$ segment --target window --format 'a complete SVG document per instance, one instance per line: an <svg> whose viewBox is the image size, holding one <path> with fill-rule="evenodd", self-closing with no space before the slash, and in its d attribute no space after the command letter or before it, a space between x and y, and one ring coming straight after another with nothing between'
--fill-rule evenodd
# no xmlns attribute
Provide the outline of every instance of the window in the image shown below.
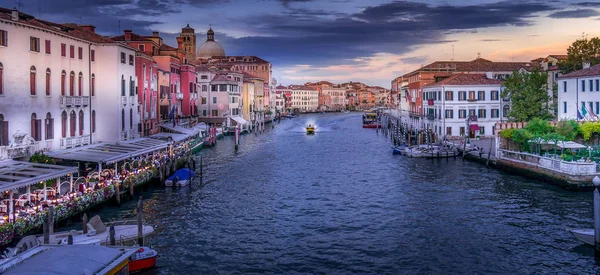
<svg viewBox="0 0 600 275"><path fill-rule="evenodd" d="M120 53L121 57L121 63L124 64L126 63L126 54L123 52Z"/></svg>
<svg viewBox="0 0 600 275"><path fill-rule="evenodd" d="M70 73L70 90L69 92L70 96L74 96L74 85L75 74L72 70Z"/></svg>
<svg viewBox="0 0 600 275"><path fill-rule="evenodd" d="M481 126L480 125L479 130L480 135L485 135L485 127Z"/></svg>
<svg viewBox="0 0 600 275"><path fill-rule="evenodd" d="M215 91L216 93L217 89L217 85L211 85L211 91Z"/></svg>
<svg viewBox="0 0 600 275"><path fill-rule="evenodd" d="M212 116L214 117L218 117L218 110L212 110Z"/></svg>
<svg viewBox="0 0 600 275"><path fill-rule="evenodd" d="M563 102L563 113L567 113L567 102L565 102L567 101Z"/></svg>
<svg viewBox="0 0 600 275"><path fill-rule="evenodd" d="M35 113L34 112L31 116L31 136L34 140L39 141L41 141L41 119L37 119L37 117Z"/></svg>
<svg viewBox="0 0 600 275"><path fill-rule="evenodd" d="M51 81L50 83L51 77L51 70L48 68L47 67L46 74L46 82L45 80L46 87L45 91L47 96L51 95L50 94L50 87Z"/></svg>
<svg viewBox="0 0 600 275"><path fill-rule="evenodd" d="M452 127L447 127L446 130L446 135L450 135L448 136L452 135Z"/></svg>
<svg viewBox="0 0 600 275"><path fill-rule="evenodd" d="M201 79L208 79L208 76L207 75L203 75L202 74Z"/></svg>
<svg viewBox="0 0 600 275"><path fill-rule="evenodd" d="M590 113L594 113L593 104L593 102L588 102L589 106L588 112L589 111Z"/></svg>
<svg viewBox="0 0 600 275"><path fill-rule="evenodd" d="M479 109L478 112L478 118L486 118L486 109Z"/></svg>
<svg viewBox="0 0 600 275"><path fill-rule="evenodd" d="M30 37L30 51L35 52L40 52L40 39L36 37Z"/></svg>
<svg viewBox="0 0 600 275"><path fill-rule="evenodd" d="M491 100L499 100L499 91L491 91Z"/></svg>
<svg viewBox="0 0 600 275"><path fill-rule="evenodd" d="M453 118L453 110L445 110L445 118Z"/></svg>
<svg viewBox="0 0 600 275"><path fill-rule="evenodd" d="M506 104L503 108L503 117L508 117L509 115L510 107L507 105Z"/></svg>
<svg viewBox="0 0 600 275"><path fill-rule="evenodd" d="M191 93L195 93L194 88L194 84L193 82L189 82L189 92Z"/></svg>
<svg viewBox="0 0 600 275"><path fill-rule="evenodd" d="M121 118L122 126L122 131L126 130L125 129L125 112L123 108L122 110Z"/></svg>
<svg viewBox="0 0 600 275"><path fill-rule="evenodd" d="M79 113L79 135L82 136L84 132L84 115L83 110L80 110Z"/></svg>
<svg viewBox="0 0 600 275"><path fill-rule="evenodd" d="M465 101L466 99L466 91L461 91L457 92L459 93L459 99L457 100L461 101Z"/></svg>
<svg viewBox="0 0 600 275"><path fill-rule="evenodd" d="M222 92L227 91L227 85L223 84L220 84L219 87L219 91Z"/></svg>
<svg viewBox="0 0 600 275"><path fill-rule="evenodd" d="M202 112L202 116L206 117L207 115L207 110L203 110Z"/></svg>
<svg viewBox="0 0 600 275"><path fill-rule="evenodd" d="M82 72L80 72L78 78L78 95L81 96L83 95L83 76Z"/></svg>
<svg viewBox="0 0 600 275"><path fill-rule="evenodd" d="M478 100L483 100L481 101L485 100L485 91L478 91L477 101Z"/></svg>
<svg viewBox="0 0 600 275"><path fill-rule="evenodd" d="M1 62L0 64L0 95L4 94L3 93L3 66ZM1 128L1 124L0 126Z"/></svg>
<svg viewBox="0 0 600 275"><path fill-rule="evenodd" d="M595 110L595 114L600 114L600 102L595 102L596 109Z"/></svg>
<svg viewBox="0 0 600 275"><path fill-rule="evenodd" d="M469 110L468 111L469 117L475 116L475 112L476 113L475 109L471 109Z"/></svg>
<svg viewBox="0 0 600 275"><path fill-rule="evenodd" d="M129 65L134 65L134 60L133 55L129 55Z"/></svg>
<svg viewBox="0 0 600 275"><path fill-rule="evenodd" d="M66 44L62 43L61 44L61 55L62 57L66 57Z"/></svg>
<svg viewBox="0 0 600 275"><path fill-rule="evenodd" d="M499 109L491 109L491 118L499 118Z"/></svg>
<svg viewBox="0 0 600 275"><path fill-rule="evenodd" d="M591 93L594 89L593 82L594 81L590 79L589 82L589 90Z"/></svg>
<svg viewBox="0 0 600 275"><path fill-rule="evenodd" d="M47 54L51 54L51 41L49 40L45 40L45 53Z"/></svg>
<svg viewBox="0 0 600 275"><path fill-rule="evenodd" d="M65 88L66 84L66 72L63 70L61 73L61 96L64 96L65 94L66 86Z"/></svg>
<svg viewBox="0 0 600 275"><path fill-rule="evenodd" d="M92 133L95 133L96 131L96 119L95 110L93 110L91 114L91 127Z"/></svg>
<svg viewBox="0 0 600 275"><path fill-rule="evenodd" d="M0 146L6 146L9 144L8 133L8 121L5 121L3 116L4 115L0 114Z"/></svg>
<svg viewBox="0 0 600 275"><path fill-rule="evenodd" d="M142 45L138 45L138 49L141 51L144 51L145 50L145 46L141 44Z"/></svg>
<svg viewBox="0 0 600 275"><path fill-rule="evenodd" d="M469 92L468 96L469 94L468 100L475 100L475 91L469 91Z"/></svg>
<svg viewBox="0 0 600 275"><path fill-rule="evenodd" d="M465 135L465 127L460 127L460 135L463 136Z"/></svg>
<svg viewBox="0 0 600 275"><path fill-rule="evenodd" d="M216 104L217 102L217 97L213 97L213 104Z"/></svg>
<svg viewBox="0 0 600 275"><path fill-rule="evenodd" d="M95 61L95 50L91 50L90 53L90 59L91 61Z"/></svg>
<svg viewBox="0 0 600 275"><path fill-rule="evenodd" d="M130 91L129 96L134 96L135 92L135 83L131 75L130 77L130 89L129 89Z"/></svg>
<svg viewBox="0 0 600 275"><path fill-rule="evenodd" d="M453 99L453 91L446 91L445 98L446 101L452 101Z"/></svg>
<svg viewBox="0 0 600 275"><path fill-rule="evenodd" d="M54 134L53 133L54 127L53 118L52 118L50 113L47 113L45 121L45 138L46 140L50 140L54 138Z"/></svg>
<svg viewBox="0 0 600 275"><path fill-rule="evenodd" d="M94 96L95 94L95 74L92 74L91 77L91 96Z"/></svg>
<svg viewBox="0 0 600 275"><path fill-rule="evenodd" d="M83 49L82 47L78 47L78 59L81 59L79 60L83 59Z"/></svg>
<svg viewBox="0 0 600 275"><path fill-rule="evenodd" d="M563 81L563 92L567 92L567 82L565 81Z"/></svg>
<svg viewBox="0 0 600 275"><path fill-rule="evenodd" d="M130 125L130 129L133 129L133 110L134 109L130 108L130 114L129 119Z"/></svg>
<svg viewBox="0 0 600 275"><path fill-rule="evenodd" d="M74 45L70 45L70 58L75 58L75 47Z"/></svg>
<svg viewBox="0 0 600 275"><path fill-rule="evenodd" d="M122 75L121 86L121 96L126 96L125 86L125 82L124 75Z"/></svg>
<svg viewBox="0 0 600 275"><path fill-rule="evenodd" d="M581 80L581 88L582 90L580 91L585 92L585 80Z"/></svg>
<svg viewBox="0 0 600 275"><path fill-rule="evenodd" d="M207 91L207 85L202 85L202 91Z"/></svg>
<svg viewBox="0 0 600 275"><path fill-rule="evenodd" d="M30 94L34 96L35 94L36 96L36 68L33 66L31 66L30 69Z"/></svg>
<svg viewBox="0 0 600 275"><path fill-rule="evenodd" d="M66 138L67 134L67 115L66 111L63 111L61 115L61 128L62 138Z"/></svg>
<svg viewBox="0 0 600 275"><path fill-rule="evenodd" d="M0 30L0 46L2 46L6 47L7 45L8 38L7 35L7 31L3 30Z"/></svg>
<svg viewBox="0 0 600 275"><path fill-rule="evenodd" d="M70 128L70 137L74 137L76 133L76 124L77 116L74 110L72 110L70 114L69 124Z"/></svg>
<svg viewBox="0 0 600 275"><path fill-rule="evenodd" d="M462 109L464 110L459 110L459 118L466 118L466 110Z"/></svg>

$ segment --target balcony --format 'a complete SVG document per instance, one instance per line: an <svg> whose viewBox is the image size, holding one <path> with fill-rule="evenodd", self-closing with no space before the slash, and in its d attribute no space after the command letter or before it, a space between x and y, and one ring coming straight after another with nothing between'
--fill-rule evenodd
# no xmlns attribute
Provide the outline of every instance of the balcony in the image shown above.
<svg viewBox="0 0 600 275"><path fill-rule="evenodd" d="M179 100L183 99L183 93L176 93L175 95L176 99L181 99Z"/></svg>
<svg viewBox="0 0 600 275"><path fill-rule="evenodd" d="M73 137L61 138L61 142L60 143L61 149L65 149L72 148L85 145L89 145L90 143L90 135L88 134L89 135L85 135L77 137Z"/></svg>
<svg viewBox="0 0 600 275"><path fill-rule="evenodd" d="M470 102L475 102L479 100L475 98L474 98L468 98L467 101Z"/></svg>
<svg viewBox="0 0 600 275"><path fill-rule="evenodd" d="M428 120L433 120L431 121L435 120L435 115L433 114L427 114L427 116L426 116Z"/></svg>
<svg viewBox="0 0 600 275"><path fill-rule="evenodd" d="M88 96L61 96L60 99L60 106L61 108L77 106L88 106L90 101L90 97Z"/></svg>
<svg viewBox="0 0 600 275"><path fill-rule="evenodd" d="M127 96L121 96L121 104L123 105L127 105Z"/></svg>
<svg viewBox="0 0 600 275"><path fill-rule="evenodd" d="M502 101L506 102L510 101L510 98L506 97L501 99L503 100Z"/></svg>
<svg viewBox="0 0 600 275"><path fill-rule="evenodd" d="M139 137L139 133L138 133L137 129L130 129L129 132L129 139L133 139Z"/></svg>

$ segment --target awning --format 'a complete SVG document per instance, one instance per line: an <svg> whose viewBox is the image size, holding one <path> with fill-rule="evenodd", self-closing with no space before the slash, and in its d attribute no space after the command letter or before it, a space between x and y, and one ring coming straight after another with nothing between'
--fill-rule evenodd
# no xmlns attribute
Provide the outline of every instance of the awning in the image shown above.
<svg viewBox="0 0 600 275"><path fill-rule="evenodd" d="M39 182L56 178L69 174L78 172L78 167L74 167L46 164L9 160L0 161L0 192L12 190L39 183Z"/></svg>
<svg viewBox="0 0 600 275"><path fill-rule="evenodd" d="M474 131L479 130L480 130L480 127L476 124L471 124L470 127L470 129Z"/></svg>
<svg viewBox="0 0 600 275"><path fill-rule="evenodd" d="M237 122L237 123L241 125L248 124L248 121L247 121L240 116L231 116L231 120L232 119Z"/></svg>
<svg viewBox="0 0 600 275"><path fill-rule="evenodd" d="M170 137L173 141L177 142L180 142L190 137L190 135L186 134L168 133L163 132L148 136L151 138L152 138L164 140L168 140Z"/></svg>
<svg viewBox="0 0 600 275"><path fill-rule="evenodd" d="M185 128L178 125L174 127L173 128L172 124L166 123L168 124L160 124L161 127L168 131L177 133L190 135L194 135L198 134L199 130L200 129L190 128Z"/></svg>
<svg viewBox="0 0 600 275"><path fill-rule="evenodd" d="M168 142L160 140L148 138L139 138L132 140L125 141L117 144L107 143L98 143L86 146L73 148L64 150L54 151L48 152L47 155L54 158L88 162L99 162L109 164L123 160L162 150L167 148Z"/></svg>
<svg viewBox="0 0 600 275"><path fill-rule="evenodd" d="M557 147L567 149L584 149L588 148L584 145L572 141L569 141L565 142L558 142Z"/></svg>

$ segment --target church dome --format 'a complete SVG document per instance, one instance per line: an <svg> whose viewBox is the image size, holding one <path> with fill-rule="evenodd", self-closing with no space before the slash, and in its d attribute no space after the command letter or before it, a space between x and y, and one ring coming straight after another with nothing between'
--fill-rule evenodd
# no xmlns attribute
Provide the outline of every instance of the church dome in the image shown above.
<svg viewBox="0 0 600 275"><path fill-rule="evenodd" d="M196 56L199 58L208 58L218 56L225 56L225 52L223 47L217 42L214 39L214 32L211 27L207 33L207 39L198 49Z"/></svg>

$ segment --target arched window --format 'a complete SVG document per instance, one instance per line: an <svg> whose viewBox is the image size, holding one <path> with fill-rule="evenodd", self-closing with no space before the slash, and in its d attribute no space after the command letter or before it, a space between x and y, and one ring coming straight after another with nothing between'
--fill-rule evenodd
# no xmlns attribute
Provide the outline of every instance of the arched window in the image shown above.
<svg viewBox="0 0 600 275"><path fill-rule="evenodd" d="M79 113L79 135L82 136L84 132L84 115L83 110L80 110Z"/></svg>
<svg viewBox="0 0 600 275"><path fill-rule="evenodd" d="M121 118L122 122L121 120L122 124L122 131L126 130L125 129L125 112L123 108L122 110Z"/></svg>
<svg viewBox="0 0 600 275"><path fill-rule="evenodd" d="M67 115L66 111L63 111L61 115L61 128L62 138L66 138L67 134Z"/></svg>
<svg viewBox="0 0 600 275"><path fill-rule="evenodd" d="M125 80L124 75L122 75L121 86L121 96L126 96L125 89Z"/></svg>
<svg viewBox="0 0 600 275"><path fill-rule="evenodd" d="M78 95L81 96L83 95L83 76L82 72L80 72L78 78Z"/></svg>
<svg viewBox="0 0 600 275"><path fill-rule="evenodd" d="M70 121L69 119L70 125L69 124L70 128L69 126L70 137L74 137L76 133L76 124L77 116L74 110L72 110L70 114Z"/></svg>
<svg viewBox="0 0 600 275"><path fill-rule="evenodd" d="M51 70L48 68L47 67L46 74L46 91L45 91L47 96L51 95L50 94L50 84L51 84L50 80L51 74Z"/></svg>
<svg viewBox="0 0 600 275"><path fill-rule="evenodd" d="M75 74L72 70L70 73L70 96L74 96L74 90L75 88L74 89L75 81L74 83L75 79Z"/></svg>
<svg viewBox="0 0 600 275"><path fill-rule="evenodd" d="M8 121L5 121L3 116L4 115L0 114L0 146L6 146L9 144L8 133Z"/></svg>
<svg viewBox="0 0 600 275"><path fill-rule="evenodd" d="M53 122L53 118L51 117L51 113L48 112L46 116L45 123L45 138L46 140L50 140L54 138L53 130L54 130Z"/></svg>
<svg viewBox="0 0 600 275"><path fill-rule="evenodd" d="M194 89L194 84L193 82L189 82L189 93L193 93L195 92Z"/></svg>
<svg viewBox="0 0 600 275"><path fill-rule="evenodd" d="M91 96L94 96L95 94L95 74L92 74L91 77Z"/></svg>
<svg viewBox="0 0 600 275"><path fill-rule="evenodd" d="M0 95L4 94L3 93L3 66L1 62L0 64Z"/></svg>
<svg viewBox="0 0 600 275"><path fill-rule="evenodd" d="M31 66L30 69L30 94L32 95L36 95L36 68L33 66Z"/></svg>
<svg viewBox="0 0 600 275"><path fill-rule="evenodd" d="M510 109L509 105L505 105L503 108L503 117L505 117L505 118L509 116L509 113Z"/></svg>
<svg viewBox="0 0 600 275"><path fill-rule="evenodd" d="M39 141L41 140L41 119L37 119L37 117L35 113L34 112L31 116L31 136L32 138L33 136L34 140Z"/></svg>
<svg viewBox="0 0 600 275"><path fill-rule="evenodd" d="M91 121L91 127L92 133L95 133L96 127L96 119L95 110L93 110L91 116L92 120Z"/></svg>
<svg viewBox="0 0 600 275"><path fill-rule="evenodd" d="M133 110L134 109L130 108L130 114L129 119L130 125L130 129L133 129Z"/></svg>
<svg viewBox="0 0 600 275"><path fill-rule="evenodd" d="M66 84L66 72L63 70L61 73L61 96L65 96Z"/></svg>

